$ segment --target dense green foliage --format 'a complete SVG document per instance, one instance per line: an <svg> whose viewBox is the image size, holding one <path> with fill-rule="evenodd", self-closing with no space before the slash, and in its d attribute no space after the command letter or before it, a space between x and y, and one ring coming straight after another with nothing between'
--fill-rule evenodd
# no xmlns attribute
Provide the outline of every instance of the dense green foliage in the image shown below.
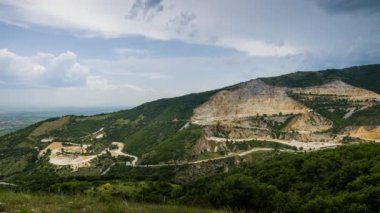
<svg viewBox="0 0 380 213"><path fill-rule="evenodd" d="M201 137L202 133L201 127L194 125L190 125L190 126L163 140L151 147L152 158L151 156L150 158L155 160L153 160L146 162L153 164L161 162L174 161L181 160L185 157L190 158L192 154L190 150L197 140Z"/></svg>
<svg viewBox="0 0 380 213"><path fill-rule="evenodd" d="M209 209L202 209L193 207L173 205L157 205L137 203L126 202L118 198L114 198L111 200L100 197L86 196L80 195L76 196L44 194L17 193L0 189L0 212L68 212L66 213L75 212L111 212L118 213L129 212L148 213L155 212L175 213L179 212L188 213L209 213L226 212Z"/></svg>
<svg viewBox="0 0 380 213"><path fill-rule="evenodd" d="M272 158L261 161L256 161L252 164L229 173L202 180L187 186L183 190L184 194L181 199L194 204L212 205L216 207L228 206L233 209L245 209L254 211L279 212L378 212L380 208L380 144L363 144L340 147L334 150L328 150L305 154L283 153L276 155Z"/></svg>
<svg viewBox="0 0 380 213"><path fill-rule="evenodd" d="M276 77L266 78L262 78L263 81L272 85L284 86L291 87L304 87L320 85L336 80L340 80L354 86L364 88L375 92L380 94L380 81L375 79L380 79L380 64L375 64L371 65L358 66L342 69L332 69L321 71L314 72L308 71L301 71L297 72Z"/></svg>
<svg viewBox="0 0 380 213"><path fill-rule="evenodd" d="M183 143L187 138L190 145L199 134L200 130L195 127L191 127L190 129L186 129L182 132L178 132L188 121L192 114L194 108L207 101L209 97L217 91L209 92L189 95L171 99L164 99L144 104L131 110L119 112L118 119L134 121L121 128L115 125L109 128L111 137L117 137L126 144L126 150L139 156L148 153L146 157L148 162L156 162L162 160L167 160L168 156L157 156L160 154L168 154L160 152L153 152L158 149L166 150L164 152L174 152L174 156L169 156L175 159L183 159L185 152ZM179 140L179 145L172 142L177 139Z"/></svg>
<svg viewBox="0 0 380 213"><path fill-rule="evenodd" d="M380 105L376 105L361 111L359 111L354 114L349 118L347 120L353 124L350 125L357 125L355 126L366 125L380 125Z"/></svg>
<svg viewBox="0 0 380 213"><path fill-rule="evenodd" d="M17 148L15 149L0 149L0 178L7 177L12 175L23 171L30 167L37 158L37 152L35 149L29 148Z"/></svg>
<svg viewBox="0 0 380 213"><path fill-rule="evenodd" d="M46 175L45 171L29 174L26 185L22 189L36 190L54 193L69 194L74 196L82 194L103 200L110 200L119 199L131 202L147 202L173 204L180 204L232 209L260 212L378 212L380 207L380 145L372 143L342 146L336 149L307 153L294 153L274 152L261 155L251 162L246 162L239 168L227 173L221 173L211 177L186 184L172 184L170 176L176 168L131 168L127 173L135 172L134 178L138 178L138 172L140 172L140 182L136 179L121 179L117 180L112 175L103 180L98 177L81 177L64 179ZM160 178L156 179L147 176L155 173ZM165 179L165 169L168 175Z"/></svg>

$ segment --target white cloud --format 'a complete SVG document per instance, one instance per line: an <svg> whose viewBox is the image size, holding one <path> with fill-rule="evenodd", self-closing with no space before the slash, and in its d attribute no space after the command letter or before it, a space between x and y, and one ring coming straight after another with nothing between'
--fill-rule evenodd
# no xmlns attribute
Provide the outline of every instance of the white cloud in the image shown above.
<svg viewBox="0 0 380 213"><path fill-rule="evenodd" d="M46 71L45 67L36 63L32 60L30 58L20 57L6 49L0 49L0 75L2 79L17 78L24 81L28 80L32 80Z"/></svg>
<svg viewBox="0 0 380 213"><path fill-rule="evenodd" d="M97 89L106 90L111 88L111 86L108 81L108 80L103 78L99 76L89 76L86 80L86 85L91 89Z"/></svg>
<svg viewBox="0 0 380 213"><path fill-rule="evenodd" d="M277 56L281 57L303 53L311 53L323 54L331 52L338 54L346 50L349 45L359 37L365 35L367 40L378 41L378 22L380 13L374 12L363 14L356 11L355 6L368 10L371 0L360 3L351 2L342 8L345 12L338 15L334 11L339 10L338 6L343 4L344 0L339 0L337 4L322 0L307 1L303 0L289 0L285 1L271 0L241 0L237 1L223 0L186 1L170 0L137 0L131 1L113 0L111 4L108 0L57 0L53 1L45 0L1 0L0 5L0 21L14 25L33 28L39 26L65 30L76 35L88 37L125 37L138 35L153 39L166 40L178 40L191 43L213 45L221 47L230 48L246 53L251 56ZM373 7L372 11L377 11L378 7Z"/></svg>
<svg viewBox="0 0 380 213"><path fill-rule="evenodd" d="M71 52L66 52L55 56L51 54L43 53L39 53L33 56L19 56L12 52L6 49L0 49L0 78L6 81L9 85L15 84L27 86L31 87L35 86L40 87L60 87L83 86L86 79L90 71L89 68L79 63L76 55Z"/></svg>
<svg viewBox="0 0 380 213"><path fill-rule="evenodd" d="M280 47L265 41L264 37L260 35L260 31L264 24L250 14L261 12L260 4L255 1L257 8L248 1L242 1L240 6L241 11L236 11L236 3L232 1L223 1L223 4L212 1L195 1L153 0L140 0L130 1L114 0L111 5L107 0L85 0L81 1L57 0L53 2L46 0L3 0L0 5L7 5L0 13L0 20L7 23L16 23L32 27L36 25L67 30L79 35L89 37L124 37L132 35L140 35L150 38L164 40L178 40L193 43L213 45L230 48L256 56L281 56L294 54L305 50L290 45L286 42ZM245 25L245 29L241 29L241 25ZM274 32L270 37L276 37ZM122 53L122 50L115 50Z"/></svg>
<svg viewBox="0 0 380 213"><path fill-rule="evenodd" d="M114 84L104 77L92 74L91 69L87 66L80 63L76 54L70 51L62 53L56 56L48 53L39 53L33 56L19 56L12 52L6 49L0 49L0 79L2 79L2 84L8 86L13 86L35 88L49 87L52 88L79 87L87 87L91 89L110 90L123 88L138 91L145 91L141 88L127 83ZM157 73L130 73L130 75L142 76L148 78L156 79L163 78L164 75Z"/></svg>
<svg viewBox="0 0 380 213"><path fill-rule="evenodd" d="M303 0L289 0L285 1L271 0L242 0L236 1L224 0L184 1L172 0L138 0L134 1L116 0L111 2L104 0L0 0L0 22L32 29L44 27L49 28L46 33L51 33L50 29L59 29L71 34L82 37L101 37L93 40L105 47L114 48L109 60L102 59L102 54L97 55L97 60L80 58L73 52L58 54L40 53L29 56L21 56L5 49L0 50L0 97L8 97L9 93L19 94L19 101L15 98L1 98L19 104L30 102L63 104L62 100L80 105L132 105L159 98L168 97L218 88L258 77L277 75L299 70L315 70L327 68L339 68L361 64L378 62L380 54L379 23L379 13L371 12L364 13L359 11L352 13L347 9L343 12L332 12L340 8L327 9L316 3L324 0L307 1ZM193 55L208 48L202 45L183 45L177 48L178 41L199 44L204 44L233 49L242 52L226 51L230 55L222 57L183 57L183 48L196 47L196 50L185 49ZM133 46L141 49L131 49L117 41L105 38L137 36L153 39L153 41L139 43L140 37ZM9 92L4 89L12 87L29 87ZM87 46L83 45L77 50L92 51ZM155 43L154 39L176 41ZM182 57L165 57L179 52ZM164 48L165 54L161 54L160 50ZM49 86L49 89L36 89ZM156 44L169 45L164 47Z"/></svg>

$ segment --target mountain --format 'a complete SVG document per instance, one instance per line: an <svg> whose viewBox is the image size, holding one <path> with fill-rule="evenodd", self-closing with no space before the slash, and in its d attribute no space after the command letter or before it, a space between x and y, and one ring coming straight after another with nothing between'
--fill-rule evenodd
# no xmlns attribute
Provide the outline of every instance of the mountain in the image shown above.
<svg viewBox="0 0 380 213"><path fill-rule="evenodd" d="M123 143L125 152L138 157L138 164L179 163L197 160L211 152L218 154L234 153L235 145L228 145L238 140L242 145L247 141L272 141L300 149L318 149L329 146L338 146L345 140L380 140L380 118L379 94L380 82L372 79L380 79L379 65L367 65L338 70L329 70L314 72L298 72L277 77L256 79L218 90L168 99L163 99L147 103L132 109L92 116L66 116L37 123L20 131L1 137L0 148L42 151L49 143L40 142L68 142L89 145L86 155L97 154L111 145L115 141ZM75 165L68 161L68 165Z"/></svg>
<svg viewBox="0 0 380 213"><path fill-rule="evenodd" d="M307 154L314 155L321 159L319 153L327 149L333 149L361 143L368 144L380 141L380 80L380 65L366 65L337 70L338 69L313 72L298 72L276 77L255 79L217 90L150 102L128 110L90 116L78 116L70 115L54 118L39 122L16 132L0 137L0 180L15 182L31 190L38 190L44 188L64 190L62 187L80 187L58 185L58 183L77 178L93 180L128 178L139 180L144 179L166 181L177 184L190 184L199 179L243 167L251 162L275 159L280 163L276 156L284 156L292 163L297 163L290 155ZM306 163L311 161L309 157L303 156L298 160ZM353 150L348 147L340 157ZM187 191L185 197L191 198L191 193ZM333 160L330 155L326 155L326 159ZM376 155L370 155L371 163ZM275 161L266 163L275 166ZM380 149L375 146L366 149ZM220 182L217 176L214 182ZM342 165L349 162L341 161ZM210 183L206 181L197 184ZM296 182L305 180L295 179Z"/></svg>

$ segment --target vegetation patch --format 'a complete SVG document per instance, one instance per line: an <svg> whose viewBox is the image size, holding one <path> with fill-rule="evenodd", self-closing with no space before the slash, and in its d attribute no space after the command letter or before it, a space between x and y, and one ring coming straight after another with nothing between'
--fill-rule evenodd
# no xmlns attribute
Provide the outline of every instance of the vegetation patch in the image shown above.
<svg viewBox="0 0 380 213"><path fill-rule="evenodd" d="M227 212L222 210L217 210L175 205L173 204L162 205L146 204L127 202L125 200L118 198L109 199L108 197L97 197L78 195L71 195L69 196L65 195L37 194L33 193L33 194L19 192L17 193L9 191L0 190L0 211L9 212L138 212L143 213L158 212L177 213L175 212L194 213L208 213Z"/></svg>
<svg viewBox="0 0 380 213"><path fill-rule="evenodd" d="M70 122L71 118L70 116L64 116L66 117L59 118L51 121L47 121L43 123L35 129L30 133L30 136L35 138L40 136L45 135L49 133L54 130L61 128Z"/></svg>

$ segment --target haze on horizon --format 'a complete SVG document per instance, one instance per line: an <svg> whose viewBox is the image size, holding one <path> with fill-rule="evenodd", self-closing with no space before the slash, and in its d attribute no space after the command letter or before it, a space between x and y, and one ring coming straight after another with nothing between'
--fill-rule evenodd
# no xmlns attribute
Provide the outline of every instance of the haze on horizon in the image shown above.
<svg viewBox="0 0 380 213"><path fill-rule="evenodd" d="M285 1L271 0L203 0L181 1L175 0L116 0L111 2L103 0L58 0L54 1L42 0L0 0L0 108L8 109L17 108L21 109L59 107L94 107L133 106L155 99L214 89L259 77L273 76L301 70L317 70L329 68L342 68L356 65L380 63L380 0L289 0Z"/></svg>

